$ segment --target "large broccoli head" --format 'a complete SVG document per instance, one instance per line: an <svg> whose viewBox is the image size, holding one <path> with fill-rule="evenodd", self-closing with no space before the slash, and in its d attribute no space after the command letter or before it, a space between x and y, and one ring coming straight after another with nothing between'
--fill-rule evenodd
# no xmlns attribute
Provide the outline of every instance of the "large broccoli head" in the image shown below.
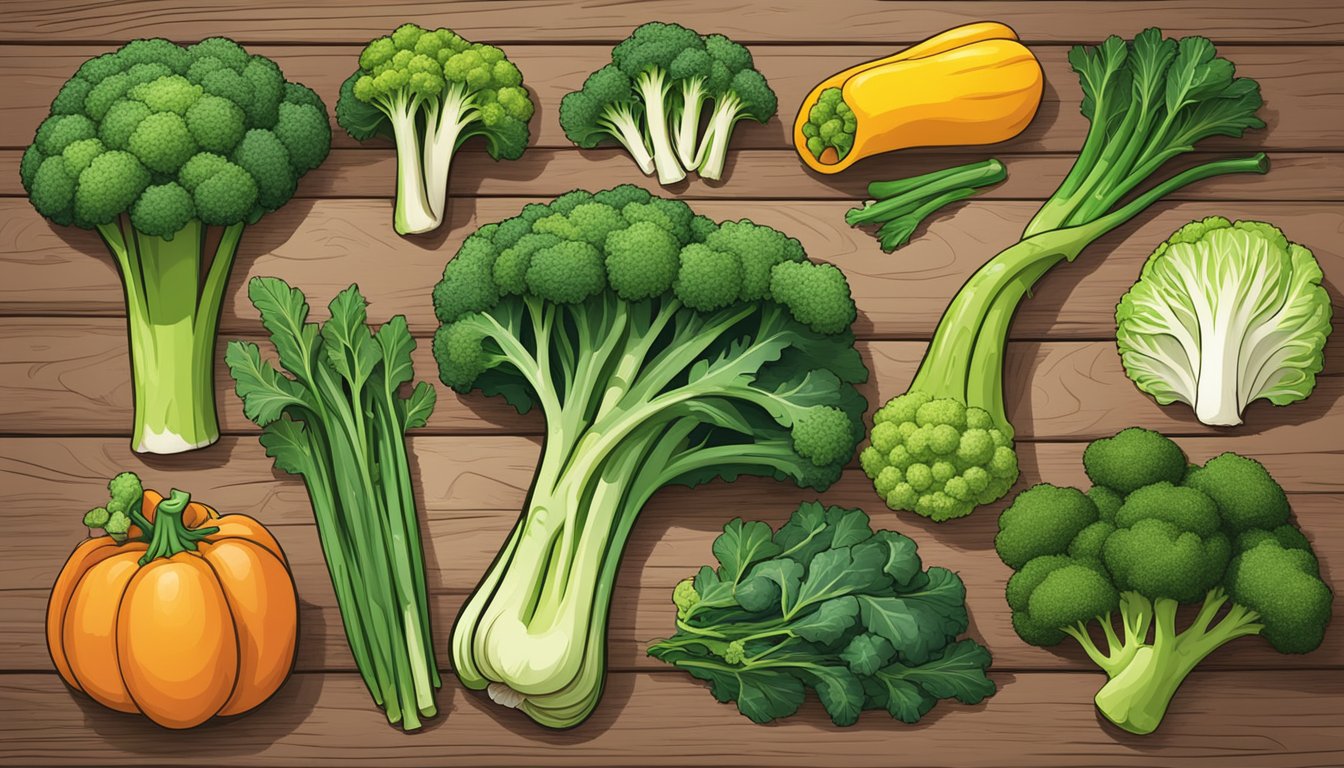
<svg viewBox="0 0 1344 768"><path fill-rule="evenodd" d="M1133 428L1089 445L1084 454L1085 468L1096 485L1085 495L1074 489L1038 486L1021 493L1001 516L996 548L1002 560L1015 570L1007 594L1020 635L1032 644L1049 645L1064 637L1060 631L1076 621L1107 620L1098 588L1098 574L1111 588L1104 596L1132 594L1160 605L1211 603L1210 618L1223 599L1231 599L1244 626L1252 626L1282 652L1306 652L1318 646L1330 615L1331 594L1320 576L1309 542L1293 522L1286 494L1259 462L1236 454L1222 454L1199 466L1191 466L1179 445L1155 432ZM1074 612L1066 625L1042 620L1035 592L1049 583L1052 601L1075 590Z"/></svg>
<svg viewBox="0 0 1344 768"><path fill-rule="evenodd" d="M60 91L20 163L21 180L36 210L56 222L88 229L110 224L126 213L139 233L169 238L194 219L210 225L249 223L291 199L299 178L322 162L330 148L330 130L322 100L307 87L286 81L275 62L251 54L229 39L211 38L184 48L162 39L133 40L119 50L86 61Z"/></svg>
<svg viewBox="0 0 1344 768"><path fill-rule="evenodd" d="M636 334L624 341L638 348L652 378L644 398L652 401L660 390L681 391L677 415L706 426L690 438L712 446L727 441L781 441L792 450L790 475L815 483L835 479L860 437L863 402L851 385L867 375L853 350L850 326L856 312L845 277L836 267L808 261L799 243L775 230L746 221L715 223L693 213L685 203L656 197L629 185L593 194L576 190L546 205L529 205L516 217L486 226L466 240L433 293L441 326L434 345L443 381L463 393L476 387L505 396L523 411L553 396L574 397L565 384L590 343L599 347L605 338L589 336L599 327L615 334ZM524 323L533 311L546 314L550 338L538 338ZM532 376L539 354L564 369ZM624 379L590 384L599 388L630 387L633 370ZM772 475L771 462L764 462L762 472ZM750 472L745 464L729 470Z"/></svg>

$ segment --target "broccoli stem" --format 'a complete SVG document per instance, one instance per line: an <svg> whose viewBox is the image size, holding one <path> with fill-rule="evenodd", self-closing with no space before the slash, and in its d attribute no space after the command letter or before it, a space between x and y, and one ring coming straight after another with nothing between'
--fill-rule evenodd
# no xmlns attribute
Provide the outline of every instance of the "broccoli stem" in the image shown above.
<svg viewBox="0 0 1344 768"><path fill-rule="evenodd" d="M645 124L659 181L663 185L675 183L685 178L685 171L679 163L671 142L668 130L667 102L672 88L661 68L651 68L641 73L636 79L636 86L643 100L646 116Z"/></svg>
<svg viewBox="0 0 1344 768"><path fill-rule="evenodd" d="M631 155L640 169L646 176L652 174L655 169L654 160L647 145L642 129L631 105L627 104L608 105L599 121L607 130Z"/></svg>
<svg viewBox="0 0 1344 768"><path fill-rule="evenodd" d="M1095 698L1096 707L1109 720L1124 730L1137 734L1152 733L1160 724L1172 698L1190 672L1214 650L1239 637L1257 634L1261 631L1257 613L1235 604L1220 622L1207 628L1227 598L1220 588L1208 592L1199 616L1188 630L1179 634L1174 631L1178 604L1167 597L1154 600L1154 638L1152 644L1139 647L1131 660L1100 689Z"/></svg>
<svg viewBox="0 0 1344 768"><path fill-rule="evenodd" d="M436 227L442 222L445 214L451 161L462 140L462 130L480 118L480 114L464 83L453 83L439 103L425 110L423 177L428 208Z"/></svg>
<svg viewBox="0 0 1344 768"><path fill-rule="evenodd" d="M1264 173L1268 165L1263 152L1250 157L1213 161L1187 170L1159 184L1113 212L1084 224L1056 229L1044 208L1028 226L1022 240L995 256L969 278L945 310L909 391L926 391L934 397L951 398L988 410L1008 436L1013 433L1002 406L1002 366L1007 332L1013 313L1041 277L1061 261L1073 261L1088 245L1141 212L1158 199L1193 182L1217 175L1246 172Z"/></svg>
<svg viewBox="0 0 1344 768"><path fill-rule="evenodd" d="M722 95L716 102L700 148L697 154L700 159L697 169L698 174L703 178L716 181L721 178L725 166L728 147L735 125L742 117L742 102L736 93L729 92Z"/></svg>
<svg viewBox="0 0 1344 768"><path fill-rule="evenodd" d="M223 229L203 282L201 278L206 229L199 220L190 221L170 239L138 233L123 219L97 228L118 264L127 300L128 323L135 403L132 447L138 452L165 454L191 450L215 443L219 435L214 393L214 345L222 298L244 225L239 223Z"/></svg>
<svg viewBox="0 0 1344 768"><path fill-rule="evenodd" d="M974 189L1003 181L1006 176L1006 169L997 159L991 158L984 161L944 169L901 180L871 183L868 188L869 193L875 200L847 212L845 218L851 226L877 222L883 222L907 215L921 208L922 203L955 191L966 193L962 197L972 194Z"/></svg>
<svg viewBox="0 0 1344 768"><path fill-rule="evenodd" d="M410 98L403 95L390 103L380 103L380 107L389 115L393 129L397 158L397 188L394 209L394 228L400 235L430 232L439 225L441 220L436 218L427 196L424 175L424 150L418 128L416 107Z"/></svg>
<svg viewBox="0 0 1344 768"><path fill-rule="evenodd" d="M680 102L673 115L677 128L673 136L674 145L680 162L686 169L698 167L702 157L699 133L703 105L708 95L704 88L705 82L703 78L697 77L681 81Z"/></svg>

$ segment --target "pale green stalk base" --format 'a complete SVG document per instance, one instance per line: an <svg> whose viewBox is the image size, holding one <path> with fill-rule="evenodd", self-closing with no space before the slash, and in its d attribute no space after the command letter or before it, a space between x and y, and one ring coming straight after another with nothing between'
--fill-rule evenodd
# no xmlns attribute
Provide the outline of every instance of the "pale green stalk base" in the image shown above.
<svg viewBox="0 0 1344 768"><path fill-rule="evenodd" d="M198 221L191 221L170 239L145 235L120 222L97 228L117 261L126 296L134 397L133 450L140 453L172 454L208 446L219 439L214 389L215 340L222 299L244 224L224 228L203 283L201 273L206 228Z"/></svg>

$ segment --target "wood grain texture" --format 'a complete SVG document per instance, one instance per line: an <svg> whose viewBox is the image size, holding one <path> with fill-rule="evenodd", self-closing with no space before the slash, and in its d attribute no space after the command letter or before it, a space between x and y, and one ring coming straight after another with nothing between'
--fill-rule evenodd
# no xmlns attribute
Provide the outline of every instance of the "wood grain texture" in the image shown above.
<svg viewBox="0 0 1344 768"><path fill-rule="evenodd" d="M129 427L132 399L125 325L119 318L0 318L0 434L125 435ZM1007 357L1008 411L1021 439L1088 439L1109 435L1127 426L1145 426L1172 435L1213 435L1224 431L1199 424L1187 406L1160 407L1126 378L1112 342L1011 342ZM420 337L413 361L420 377L436 384L439 400L429 424L416 434L541 434L544 425L538 413L520 415L500 398L459 394L438 383L430 337ZM1322 445L1344 428L1344 412L1335 407L1344 391L1344 342L1343 336L1330 347L1343 353L1330 356L1316 390L1306 401L1281 408L1260 400L1246 411L1247 429ZM858 343L871 376L860 388L872 411L908 387L926 348L922 342L876 341ZM224 434L250 434L259 431L243 414L225 365L218 363L216 372L218 412ZM248 335L245 340L259 345L269 360L272 347L266 338ZM227 338L220 338L215 359L222 361Z"/></svg>
<svg viewBox="0 0 1344 768"><path fill-rule="evenodd" d="M632 533L616 584L608 627L608 661L613 670L667 668L644 654L649 644L673 631L672 591L678 581L691 576L701 563L713 563L710 546L728 516L741 513L780 526L800 501L819 498L815 492L751 481L750 488L771 498L771 504L747 509L725 500L726 485L703 489L692 499L684 489L668 489L649 503ZM939 565L957 572L966 584L971 636L990 648L999 671L1095 671L1077 644L1070 641L1050 650L1027 645L1016 636L1003 592L1011 572L994 554L992 544L1002 503L979 511L969 519L941 525L884 509L858 473L820 497L823 502L866 507L875 527L901 531L917 541L925 566ZM9 669L45 671L51 668L43 638L47 592L70 549L85 535L78 516L56 506L33 501L32 513L45 515L53 523L25 538L25 547L0 562L0 612L10 620L0 630L0 653ZM451 666L446 650L453 621L516 520L517 508L453 510L431 501L422 511L428 583L432 596L432 620L440 667ZM271 526L286 552L301 599L299 670L354 670L314 525L307 519L301 523ZM1219 650L1205 662L1209 668L1289 668L1344 669L1344 626L1331 626L1321 647L1306 655L1281 655L1258 638L1239 640ZM1318 552L1344 551L1344 519L1339 514L1344 494L1294 494L1290 499L1300 525ZM223 505L227 490L216 496L193 487L196 497L225 511L250 511ZM422 473L451 471L421 464ZM286 517L298 518L308 510L299 506ZM1336 614L1344 607L1344 595L1336 595ZM1182 626L1194 617L1187 611Z"/></svg>
<svg viewBox="0 0 1344 768"><path fill-rule="evenodd" d="M1344 149L1344 83L1337 74L1344 70L1344 46L1242 46L1222 44L1218 53L1236 64L1238 74L1258 80L1267 103L1260 113L1268 126L1239 138L1221 137L1200 145L1205 149L1260 147L1265 149L1330 150ZM744 121L733 131L733 148L792 149L792 122L801 101L823 76L890 53L895 45L875 46L760 46L752 57L779 97L779 114L764 125ZM107 51L107 45L44 46L0 45L0 67L19 85L0 107L0 148L21 149L28 145L60 87L84 60ZM580 88L587 75L610 61L610 45L511 45L506 52L519 67L538 107L531 123L531 144L524 158L540 148L573 148L556 118L563 94ZM961 153L1076 152L1089 126L1077 107L1081 96L1077 75L1068 67L1066 47L1040 47L1035 50L1047 82L1038 116L1020 136L989 149L974 146L952 150ZM275 59L290 80L308 85L322 96L332 116L333 142L336 147L361 147L335 123L334 112L341 82L356 68L360 47L257 46L252 51ZM866 160L854 171L841 176L878 178L900 164ZM922 153L904 152L891 156L905 163ZM391 141L377 140L363 146L392 147ZM516 164L504 161L497 173Z"/></svg>
<svg viewBox="0 0 1344 768"><path fill-rule="evenodd" d="M404 312L416 333L429 333L435 327L429 293L464 237L482 225L517 213L529 198L455 200L443 229L425 237L401 238L391 228L391 201L349 200L295 201L247 230L227 289L222 321L224 334L257 332L261 327L243 286L254 275L277 275L303 288L317 307L354 281L372 303L374 318ZM883 254L868 233L848 227L842 217L849 204L839 201L810 201L787 204L714 200L693 203L695 210L716 220L746 218L797 236L813 259L834 263L846 271L860 314L854 330L863 339L928 339L949 298L976 268L1015 240L1039 204L1022 201L985 201L953 208L934 217L914 242L894 255ZM1152 248L1189 220L1214 214L1276 222L1292 240L1311 246L1337 304L1340 296L1334 281L1344 272L1344 207L1262 202L1186 203L1159 205L1094 244L1074 264L1057 267L1038 283L1035 295L1020 306L1010 334L1016 339L1113 339L1115 302L1134 282ZM124 299L114 265L95 233L52 226L21 199L0 200L0 242L11 244L0 253L0 315L124 315Z"/></svg>
<svg viewBox="0 0 1344 768"><path fill-rule="evenodd" d="M968 162L966 154L928 152L873 157L868 174L825 176L803 170L795 154L786 150L746 150L730 153L723 183L689 179L669 189L637 173L630 158L618 149L535 149L514 162L496 162L483 152L464 149L454 160L454 170L449 183L450 209L457 205L456 199L514 197L549 199L577 188L598 189L619 184L636 184L656 194L691 201L708 199L792 201L845 200L851 207L865 199L868 180L880 178L901 178ZM1344 173L1344 153L1273 153L1270 174L1213 178L1171 194L1165 201L1344 201L1344 190L1337 182ZM389 149L336 149L323 165L300 180L295 199L392 199L395 192L395 154ZM1045 200L1056 188L1074 162L1071 154L1031 154L1003 155L1010 176L1003 183L983 190L975 200ZM0 150L0 198L13 198L29 209L18 173L20 150ZM1229 153L1200 153L1172 163L1172 171L1199 161L1233 156ZM1 210L12 201L0 199Z"/></svg>
<svg viewBox="0 0 1344 768"><path fill-rule="evenodd" d="M904 726L881 712L866 713L856 726L837 731L813 700L798 715L764 729L739 716L731 706L716 703L703 685L680 673L612 674L595 716L581 729L550 733L449 681L438 697L443 717L412 738L383 723L357 676L349 674L294 675L268 704L234 724L216 723L181 733L166 732L140 719L103 710L67 690L54 675L17 674L0 677L0 764L28 766L82 764L123 765L378 766L591 766L595 764L686 767L722 764L769 767L837 765L878 768L910 762L926 767L1013 768L1085 764L1093 768L1164 765L1194 768L1333 766L1344 749L1344 672L1194 672L1158 733L1139 738L1104 724L1087 703L1103 680L1096 674L993 675L1001 690L975 707L943 702L916 726Z"/></svg>
<svg viewBox="0 0 1344 768"><path fill-rule="evenodd" d="M448 26L469 39L494 42L529 41L618 42L636 25L654 18L682 23L705 32L719 32L744 42L911 43L958 25L988 19L1008 20L1025 41L1060 43L1099 39L1116 32L1130 35L1147 26L1159 26L1172 35L1199 34L1226 41L1344 42L1344 11L1327 0L1295 0L1267 5L1257 0L1178 0L1156 4L1130 0L1102 4L1078 0L1053 0L1042 2L888 2L861 0L828 3L823 14L812 0L776 0L767 6L744 2L705 3L698 0L662 0L655 9L629 9L601 0L553 0L428 2L424 0L372 5L364 0L328 0L319 4L259 0L215 0L187 5L157 3L150 1L11 0L6 4L0 40L119 41L138 36L164 36L187 41L220 34L246 42L362 43L408 19L428 27Z"/></svg>

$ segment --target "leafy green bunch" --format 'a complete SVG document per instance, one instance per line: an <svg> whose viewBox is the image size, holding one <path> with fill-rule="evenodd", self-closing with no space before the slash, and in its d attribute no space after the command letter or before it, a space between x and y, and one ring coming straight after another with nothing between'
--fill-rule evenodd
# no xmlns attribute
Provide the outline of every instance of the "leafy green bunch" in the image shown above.
<svg viewBox="0 0 1344 768"><path fill-rule="evenodd" d="M411 731L437 712L434 693L440 684L431 632L423 553L405 439L406 430L424 425L435 405L435 388L423 381L403 393L414 377L412 354L416 344L403 316L395 316L375 331L367 325L367 304L355 285L340 292L329 305L330 318L322 325L308 322L309 306L303 293L277 278L257 277L249 282L249 296L270 336L282 372L263 359L256 343L230 341L225 356L247 417L262 428L260 441L278 469L304 478L352 656L375 702L386 709L388 720Z"/></svg>
<svg viewBox="0 0 1344 768"><path fill-rule="evenodd" d="M956 574L941 567L924 568L913 540L896 532L872 530L865 512L804 502L776 532L763 522L730 521L711 547L719 567L703 566L693 578L679 582L674 591L677 632L649 647L649 654L710 683L713 696L721 702L735 701L741 713L759 724L794 714L804 702L806 690L813 689L835 725L852 725L863 710L882 709L903 722L915 723L941 699L952 698L971 705L994 693L995 685L985 674L991 660L989 652L971 639L956 640L968 627L964 585Z"/></svg>

